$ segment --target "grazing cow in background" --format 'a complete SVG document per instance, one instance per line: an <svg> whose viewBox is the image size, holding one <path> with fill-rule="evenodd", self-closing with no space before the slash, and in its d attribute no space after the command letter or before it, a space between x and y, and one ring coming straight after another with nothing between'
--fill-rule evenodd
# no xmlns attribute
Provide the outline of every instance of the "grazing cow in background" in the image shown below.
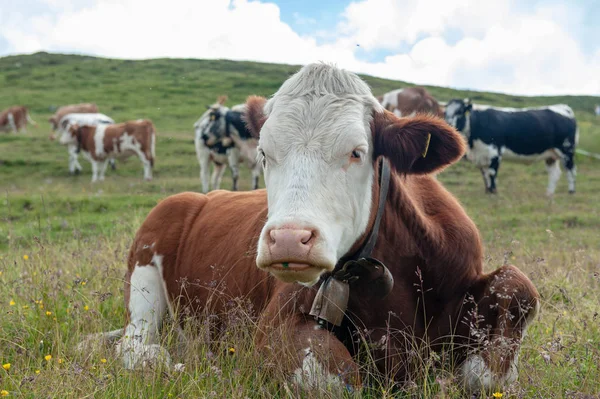
<svg viewBox="0 0 600 399"><path fill-rule="evenodd" d="M465 136L468 142L467 158L481 169L487 193L495 193L499 166L502 159L512 160L525 163L531 163L541 160L545 161L549 177L547 195L553 195L561 174L560 161L566 167L569 193L575 193L576 168L574 162L574 158L578 137L578 129L573 111L568 105L560 104L543 107L518 109L512 108L503 108L471 104L470 100L453 99L446 105L445 120Z"/></svg>
<svg viewBox="0 0 600 399"><path fill-rule="evenodd" d="M202 190L205 194L212 189L219 189L222 177L226 167L229 162L228 157L228 150L233 147L233 142L218 134L225 129L205 129L213 117L215 124L223 124L226 122L220 117L229 109L223 105L227 99L227 96L220 96L215 104L209 106L206 112L198 119L194 125L195 134L194 140L197 157L200 168L200 177L202 184ZM210 162L215 164L212 176L209 183Z"/></svg>
<svg viewBox="0 0 600 399"><path fill-rule="evenodd" d="M408 87L410 88L399 89L388 92L381 96L377 97L378 100L385 109L401 117L413 116L418 113L422 113L434 115L443 118L443 111L438 102L425 88L419 87Z"/></svg>
<svg viewBox="0 0 600 399"><path fill-rule="evenodd" d="M53 116L48 119L51 125L52 131L55 131L58 127L59 123L64 116L68 114L77 113L98 113L98 108L96 104L90 103L83 103L79 104L74 104L62 106L58 108Z"/></svg>
<svg viewBox="0 0 600 399"><path fill-rule="evenodd" d="M101 124L113 124L114 120L106 115L99 113L74 113L72 114L68 114L62 117L57 127L58 134L53 132L50 136L50 140L55 140L57 136L68 133L70 125L76 124L80 126L95 126ZM78 161L78 157L80 149L78 143L67 144L69 159L69 172L72 174L78 174L81 172L82 168ZM115 163L114 159L110 159L111 167L114 171L115 167Z"/></svg>
<svg viewBox="0 0 600 399"><path fill-rule="evenodd" d="M63 132L59 139L60 143L64 145L76 145L84 156L92 165L92 182L103 181L108 161L113 158L125 158L134 154L139 156L144 168L144 180L151 180L155 157L155 128L150 120L138 120L115 124L99 124L94 126L71 124L67 131Z"/></svg>
<svg viewBox="0 0 600 399"><path fill-rule="evenodd" d="M259 180L262 168L257 156L258 139L249 131L244 120L244 115L246 111L246 104L241 104L228 109L224 107L211 109L209 114L208 123L204 126L203 135L210 135L223 138L222 142L226 145L231 142L233 146L227 150L229 165L232 171L233 186L232 191L238 191L239 167L240 160L245 163L251 171L253 184L252 188L257 189L259 185Z"/></svg>
<svg viewBox="0 0 600 399"><path fill-rule="evenodd" d="M215 191L208 194L182 193L163 200L150 213L136 234L129 254L124 296L127 312L126 328L101 335L106 339L118 339L117 352L128 369L163 361L170 365L169 353L159 345L159 328L166 312L181 321L193 314L226 319L231 299L244 298L252 307L258 326L255 346L266 358L264 364L283 369L299 385L308 389L335 385L361 387L359 357L373 359L381 372L401 382L411 378L411 359L431 351L449 351L468 389L493 388L513 382L517 376L517 355L526 328L536 314L541 299L531 281L514 266L504 266L488 274L483 274L483 248L477 228L454 197L431 175L460 159L466 149L462 137L441 119L426 115L400 119L379 105L366 83L356 75L325 64L309 64L287 80L268 102L258 96L248 99L246 120L254 135L260 135L259 152L264 164L266 190L243 192Z"/></svg>
<svg viewBox="0 0 600 399"><path fill-rule="evenodd" d="M37 124L30 116L28 110L25 106L13 106L0 112L0 132L5 131L7 132L12 130L14 133L18 133L20 131L26 132L27 122L31 123L33 126L37 126Z"/></svg>

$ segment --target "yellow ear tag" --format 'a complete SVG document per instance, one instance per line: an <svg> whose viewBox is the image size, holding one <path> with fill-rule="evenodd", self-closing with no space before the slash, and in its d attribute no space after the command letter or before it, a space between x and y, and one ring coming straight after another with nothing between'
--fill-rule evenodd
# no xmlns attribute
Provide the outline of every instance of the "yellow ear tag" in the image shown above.
<svg viewBox="0 0 600 399"><path fill-rule="evenodd" d="M422 157L425 158L427 154L430 143L431 135L429 132L427 137L426 144L426 145L424 150L422 154Z"/></svg>

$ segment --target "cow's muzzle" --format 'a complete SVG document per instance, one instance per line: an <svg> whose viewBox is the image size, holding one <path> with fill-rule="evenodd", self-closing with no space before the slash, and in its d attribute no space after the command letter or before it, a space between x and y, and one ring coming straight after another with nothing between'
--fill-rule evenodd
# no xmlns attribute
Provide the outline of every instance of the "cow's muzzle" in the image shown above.
<svg viewBox="0 0 600 399"><path fill-rule="evenodd" d="M317 229L301 228L296 226L283 226L285 227L267 230L262 237L266 246L266 253L260 254L257 259L257 266L261 269L269 272L277 278L285 282L298 282L309 284L316 282L321 274L332 270L335 265L319 256L318 243L320 235Z"/></svg>

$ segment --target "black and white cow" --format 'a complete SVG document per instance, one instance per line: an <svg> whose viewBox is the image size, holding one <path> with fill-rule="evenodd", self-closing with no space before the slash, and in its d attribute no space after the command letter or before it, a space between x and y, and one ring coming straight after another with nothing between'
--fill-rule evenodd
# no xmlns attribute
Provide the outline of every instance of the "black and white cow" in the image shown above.
<svg viewBox="0 0 600 399"><path fill-rule="evenodd" d="M544 160L549 176L547 195L553 194L561 174L560 161L562 161L567 173L569 193L575 193L576 168L574 162L575 149L578 141L578 129L573 111L568 105L560 104L542 107L517 109L513 108L503 108L471 104L469 100L453 99L447 103L445 111L445 120L464 135L468 142L467 158L481 169L487 193L495 193L498 170L501 159L506 159L526 163Z"/></svg>
<svg viewBox="0 0 600 399"><path fill-rule="evenodd" d="M222 104L226 101L226 96L221 96L216 103L208 107L208 110L194 123L195 136L194 140L197 157L200 168L200 177L202 184L202 192L206 193L213 189L219 189L226 166L231 163L229 159L231 150L235 144L229 139L224 137L225 123L223 116L229 109ZM211 162L215 165L209 182L210 166ZM210 122L214 122L209 129L208 126Z"/></svg>
<svg viewBox="0 0 600 399"><path fill-rule="evenodd" d="M259 184L259 180L262 169L262 165L258 160L258 139L253 136L246 126L244 119L246 108L246 104L240 104L229 109L225 107L216 107L209 110L208 121L203 127L201 137L205 137L209 138L214 137L222 138L223 145L227 147L227 157L229 165L232 171L233 185L234 192L238 189L239 169L240 162L245 163L251 171L253 182L252 189L257 189Z"/></svg>

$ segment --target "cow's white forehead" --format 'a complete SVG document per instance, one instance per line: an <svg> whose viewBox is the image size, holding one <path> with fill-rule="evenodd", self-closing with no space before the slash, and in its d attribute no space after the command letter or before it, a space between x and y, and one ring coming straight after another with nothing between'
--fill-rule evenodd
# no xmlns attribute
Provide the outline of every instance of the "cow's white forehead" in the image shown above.
<svg viewBox="0 0 600 399"><path fill-rule="evenodd" d="M447 104L446 109L446 115L451 116L452 116L462 108L464 104L462 102L456 101L452 101Z"/></svg>
<svg viewBox="0 0 600 399"><path fill-rule="evenodd" d="M356 147L361 145L368 146L369 142L371 115L372 110L357 101L349 99L342 99L329 95L318 97L293 99L282 101L272 108L271 113L261 132L261 146L267 146L279 157L283 157L291 151L296 152L301 149L308 154L320 154L326 161L351 151Z"/></svg>
<svg viewBox="0 0 600 399"><path fill-rule="evenodd" d="M289 150L301 148L311 153L320 153L332 157L349 152L358 145L367 145L369 140L369 127L373 111L381 112L383 108L372 95L368 85L355 74L341 70L326 64L312 64L303 68L296 74L287 80L273 97L265 104L265 112L268 118L261 132L261 146L274 146L279 156L284 156Z"/></svg>

